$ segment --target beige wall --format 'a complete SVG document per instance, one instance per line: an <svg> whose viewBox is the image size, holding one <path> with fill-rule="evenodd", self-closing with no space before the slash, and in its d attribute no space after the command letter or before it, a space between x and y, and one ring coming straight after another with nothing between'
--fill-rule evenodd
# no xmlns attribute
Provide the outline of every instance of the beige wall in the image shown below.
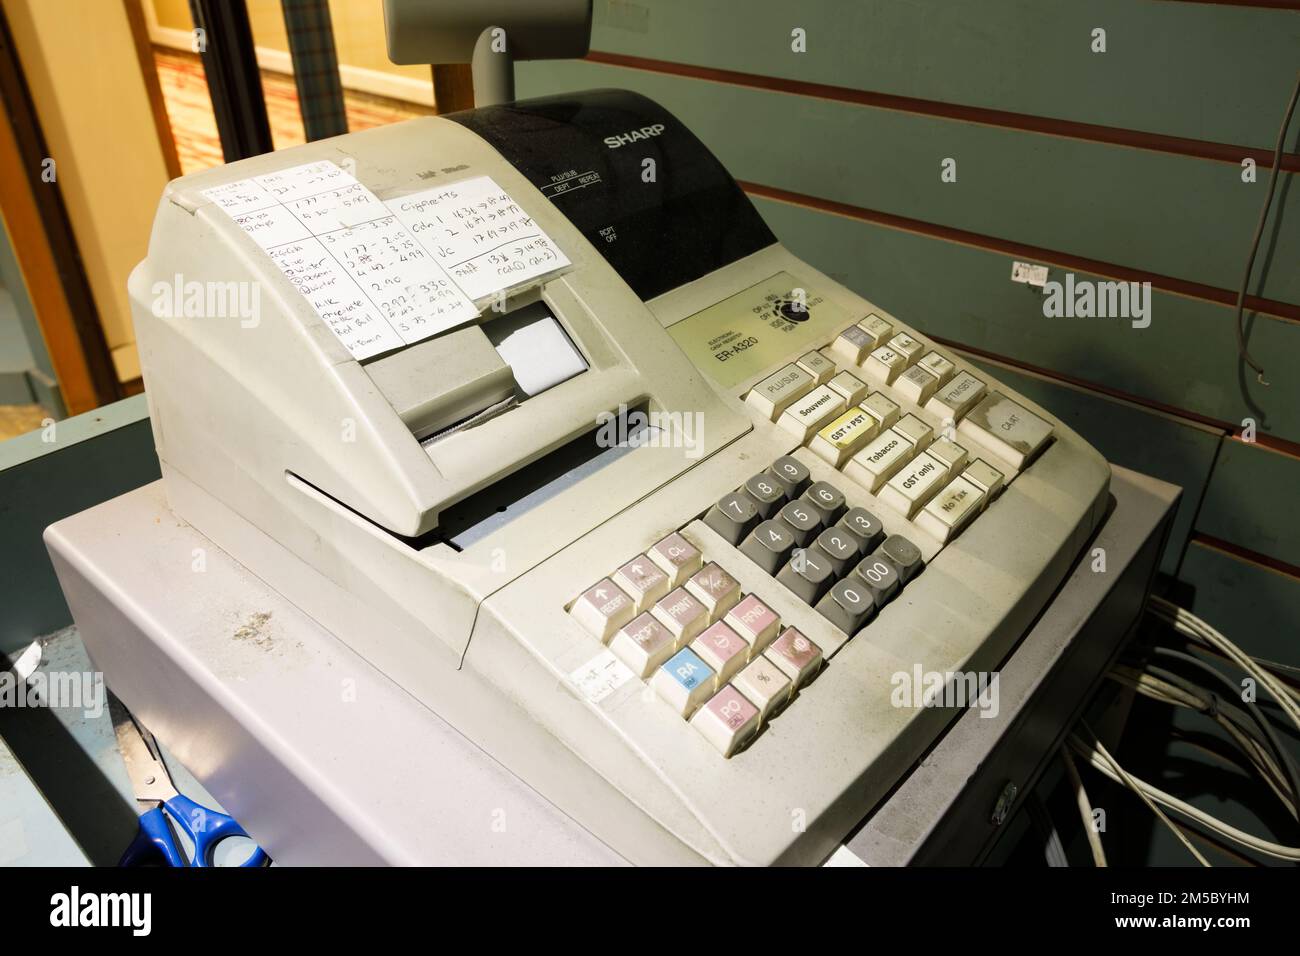
<svg viewBox="0 0 1300 956"><path fill-rule="evenodd" d="M338 60L341 66L404 77L431 85L429 67L416 65L397 66L387 59L381 0L330 0L329 4ZM261 49L287 53L288 47L280 0L248 0L247 4L255 43ZM187 0L153 0L158 25L164 28L186 31L193 29ZM349 81L344 69L344 83Z"/></svg>
<svg viewBox="0 0 1300 956"><path fill-rule="evenodd" d="M157 130L124 5L120 0L2 0L51 159L55 159L58 187L64 200L108 343L122 382L139 376L126 284L130 270L144 257L157 203L168 178Z"/></svg>

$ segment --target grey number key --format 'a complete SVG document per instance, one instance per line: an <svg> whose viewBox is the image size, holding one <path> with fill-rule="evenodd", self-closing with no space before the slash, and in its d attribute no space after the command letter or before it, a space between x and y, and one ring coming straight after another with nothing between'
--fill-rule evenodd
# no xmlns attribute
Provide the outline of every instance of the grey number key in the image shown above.
<svg viewBox="0 0 1300 956"><path fill-rule="evenodd" d="M830 528L825 529L817 536L815 544L817 549L823 553L831 565L835 578L843 577L860 555L857 538L840 524Z"/></svg>
<svg viewBox="0 0 1300 956"><path fill-rule="evenodd" d="M846 500L842 492L827 482L817 480L803 493L802 500L810 502L820 513L824 525L832 525L844 510L846 506Z"/></svg>
<svg viewBox="0 0 1300 956"><path fill-rule="evenodd" d="M738 545L759 522L760 518L757 506L749 496L740 492L728 492L708 512L703 519L706 524L732 545Z"/></svg>
<svg viewBox="0 0 1300 956"><path fill-rule="evenodd" d="M808 469L802 462L791 456L781 456L768 469L768 473L772 475L784 488L787 498L792 500L803 491L811 477Z"/></svg>
<svg viewBox="0 0 1300 956"><path fill-rule="evenodd" d="M829 559L816 548L795 548L790 561L779 573L778 580L785 585L805 604L814 605L830 587L834 580L833 570Z"/></svg>
<svg viewBox="0 0 1300 956"><path fill-rule="evenodd" d="M765 472L753 476L746 481L742 488L743 492L749 495L754 501L760 514L764 519L771 518L774 514L786 501L787 497L784 487L771 475Z"/></svg>
<svg viewBox="0 0 1300 956"><path fill-rule="evenodd" d="M854 576L860 579L871 593L872 600L878 608L882 607L897 594L901 586L900 574L892 562L883 558L881 552L877 551L861 561L855 569Z"/></svg>
<svg viewBox="0 0 1300 956"><path fill-rule="evenodd" d="M769 519L760 523L741 544L740 550L768 574L773 576L786 563L790 554L796 545L792 531L780 521Z"/></svg>
<svg viewBox="0 0 1300 956"><path fill-rule="evenodd" d="M883 542L885 535L883 524L875 515L863 508L853 507L838 521L838 526L843 527L853 535L857 542L859 554L863 555L871 553Z"/></svg>
<svg viewBox="0 0 1300 956"><path fill-rule="evenodd" d="M851 575L832 586L816 605L816 610L834 625L846 634L853 635L870 617L874 612L874 602L863 582Z"/></svg>
<svg viewBox="0 0 1300 956"><path fill-rule="evenodd" d="M783 506L779 513L780 520L788 525L799 547L807 546L823 526L821 514L813 505L801 498Z"/></svg>
<svg viewBox="0 0 1300 956"><path fill-rule="evenodd" d="M890 560L898 570L902 581L905 584L921 571L924 565L921 553L918 547L904 536L895 534L886 538L880 548L880 552Z"/></svg>

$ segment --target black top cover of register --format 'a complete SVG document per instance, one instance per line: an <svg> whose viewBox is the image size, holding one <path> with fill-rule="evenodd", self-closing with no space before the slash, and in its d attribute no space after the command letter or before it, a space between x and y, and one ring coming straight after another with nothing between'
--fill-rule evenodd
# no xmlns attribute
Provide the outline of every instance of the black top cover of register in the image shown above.
<svg viewBox="0 0 1300 956"><path fill-rule="evenodd" d="M726 169L686 127L649 98L628 91L604 90L545 97L448 115L485 139L547 196L592 243L643 300L651 299L774 243L776 239Z"/></svg>

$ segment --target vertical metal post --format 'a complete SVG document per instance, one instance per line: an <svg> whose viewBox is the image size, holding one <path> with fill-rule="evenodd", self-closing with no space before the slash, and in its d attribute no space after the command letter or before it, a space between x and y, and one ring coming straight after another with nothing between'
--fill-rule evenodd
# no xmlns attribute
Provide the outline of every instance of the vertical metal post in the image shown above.
<svg viewBox="0 0 1300 956"><path fill-rule="evenodd" d="M474 101L475 106L485 106L511 102L515 99L514 88L514 61L504 29L497 27L488 27L478 36L473 53L472 66Z"/></svg>
<svg viewBox="0 0 1300 956"><path fill-rule="evenodd" d="M245 0L189 0L192 17L196 29L202 30L201 54L225 160L229 162L272 151L273 145Z"/></svg>

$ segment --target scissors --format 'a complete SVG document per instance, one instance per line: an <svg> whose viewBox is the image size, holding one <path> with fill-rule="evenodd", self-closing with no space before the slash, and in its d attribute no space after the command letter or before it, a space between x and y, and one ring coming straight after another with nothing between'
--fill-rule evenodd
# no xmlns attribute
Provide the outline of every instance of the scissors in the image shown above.
<svg viewBox="0 0 1300 956"><path fill-rule="evenodd" d="M212 867L217 844L238 837L252 839L233 817L200 805L177 791L153 735L139 724L117 697L109 695L110 711L119 748L124 760L136 799L141 807L138 832L118 863L123 867L146 865L158 861L170 867ZM271 860L259 846L240 866L257 867L268 865ZM188 861L173 827L179 827L193 845L193 855Z"/></svg>

